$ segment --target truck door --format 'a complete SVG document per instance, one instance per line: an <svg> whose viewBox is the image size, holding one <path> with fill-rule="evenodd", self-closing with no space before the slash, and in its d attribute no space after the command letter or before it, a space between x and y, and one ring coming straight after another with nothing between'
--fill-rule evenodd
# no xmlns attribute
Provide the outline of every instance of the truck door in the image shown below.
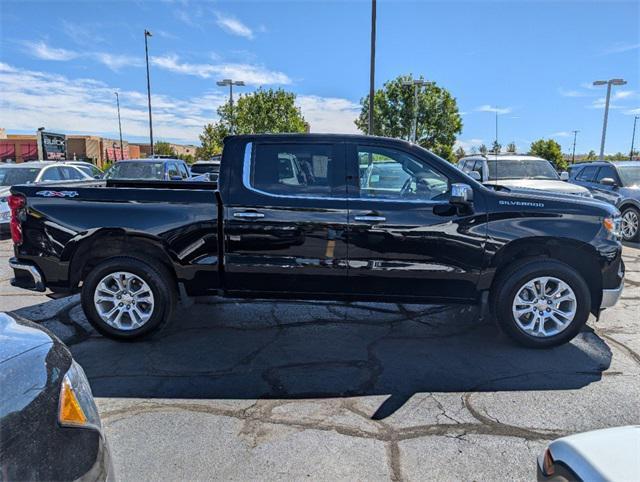
<svg viewBox="0 0 640 482"><path fill-rule="evenodd" d="M347 210L344 144L311 139L303 141L270 141L264 138L255 142L248 142L244 148L244 159L241 172L237 169L221 182L231 183L224 215L225 269L225 285L230 292L248 292L281 295L293 294L335 297L346 289L347 265Z"/></svg>
<svg viewBox="0 0 640 482"><path fill-rule="evenodd" d="M478 221L485 218L481 197L476 200L473 213L460 214L448 201L451 183L460 182L438 169L438 162L423 159L399 149L365 144L348 144L347 149L347 168L350 175L358 181L348 185L349 211L349 290L359 298L421 300L438 300L473 299L482 263L486 224Z"/></svg>

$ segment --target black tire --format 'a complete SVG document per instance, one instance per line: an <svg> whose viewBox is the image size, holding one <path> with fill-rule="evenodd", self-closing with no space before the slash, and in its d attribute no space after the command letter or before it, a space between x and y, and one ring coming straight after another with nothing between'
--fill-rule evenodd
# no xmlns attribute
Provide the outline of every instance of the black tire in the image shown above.
<svg viewBox="0 0 640 482"><path fill-rule="evenodd" d="M640 210L631 206L624 209L621 214L623 219L625 219L625 215L634 214L636 221L640 220ZM622 237L624 241L635 242L640 242L640 226L637 223L635 233L628 237L623 235Z"/></svg>
<svg viewBox="0 0 640 482"><path fill-rule="evenodd" d="M496 316L498 324L504 333L520 344L528 347L539 348L546 348L564 344L576 336L588 319L591 306L591 296L588 286L585 281L575 269L557 260L543 259L534 259L516 263L505 270L495 284L492 295L493 311ZM576 310L574 318L563 330L553 336L539 337L533 336L522 329L518 324L512 312L513 301L523 285L534 278L548 276L556 278L567 284L574 291L576 302Z"/></svg>
<svg viewBox="0 0 640 482"><path fill-rule="evenodd" d="M84 281L81 296L81 301L84 312L89 322L98 332L107 337L120 340L138 340L148 336L157 331L167 323L171 317L176 302L177 292L174 279L166 268L153 260L144 260L134 257L118 257L108 259L93 268ZM94 294L99 283L105 276L120 271L129 272L141 278L149 287L153 294L154 302L150 318L140 328L125 330L119 329L109 324L101 318L94 304Z"/></svg>

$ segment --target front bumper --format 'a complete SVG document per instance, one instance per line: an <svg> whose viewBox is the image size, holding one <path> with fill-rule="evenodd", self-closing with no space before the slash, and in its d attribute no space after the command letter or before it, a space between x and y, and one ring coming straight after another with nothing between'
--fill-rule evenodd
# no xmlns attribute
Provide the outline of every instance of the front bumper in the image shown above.
<svg viewBox="0 0 640 482"><path fill-rule="evenodd" d="M12 258L8 261L10 266L14 271L14 277L11 281L11 285L17 287L34 291L43 292L45 291L44 279L42 274L36 266L20 261L16 258Z"/></svg>
<svg viewBox="0 0 640 482"><path fill-rule="evenodd" d="M623 262L620 262L620 268L619 266L618 276L620 280L620 284L617 288L609 289L602 289L602 298L600 308L601 310L612 307L617 303L623 291L624 285L624 275L625 275Z"/></svg>

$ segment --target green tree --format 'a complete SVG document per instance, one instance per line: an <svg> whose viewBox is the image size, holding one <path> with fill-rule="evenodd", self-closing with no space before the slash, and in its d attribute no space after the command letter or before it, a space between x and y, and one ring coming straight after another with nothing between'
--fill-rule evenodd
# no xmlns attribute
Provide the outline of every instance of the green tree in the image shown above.
<svg viewBox="0 0 640 482"><path fill-rule="evenodd" d="M463 147L461 146L460 146L456 149L455 154L455 156L457 159L458 160L466 156L466 153Z"/></svg>
<svg viewBox="0 0 640 482"><path fill-rule="evenodd" d="M514 142L510 142L507 146L506 148L506 152L511 153L516 153L517 151L516 145Z"/></svg>
<svg viewBox="0 0 640 482"><path fill-rule="evenodd" d="M530 154L540 157L549 161L553 164L558 171L562 171L567 169L567 163L562 153L560 144L552 139L544 140L546 139L540 139L533 142L530 147Z"/></svg>
<svg viewBox="0 0 640 482"><path fill-rule="evenodd" d="M501 152L502 145L497 142L499 141L495 140L494 141L492 144L491 152L497 154Z"/></svg>
<svg viewBox="0 0 640 482"><path fill-rule="evenodd" d="M595 151L591 150L589 152L584 159L585 160L590 161L597 160L597 156Z"/></svg>
<svg viewBox="0 0 640 482"><path fill-rule="evenodd" d="M488 150L487 146L485 144L481 144L478 149L478 152L479 150L480 154L485 155L487 154Z"/></svg>
<svg viewBox="0 0 640 482"><path fill-rule="evenodd" d="M417 124L416 135L417 143L450 161L455 162L453 147L456 137L462 130L462 122L455 98L445 89L432 82L419 88L417 106ZM409 140L414 116L414 87L404 84L413 81L412 75L403 75L385 83L382 89L377 90L374 95L374 130L372 134ZM368 95L361 100L361 111L359 116L355 121L356 126L363 132L367 132L370 99Z"/></svg>
<svg viewBox="0 0 640 482"><path fill-rule="evenodd" d="M159 141L155 143L154 148L154 154L159 155L166 155L175 157L176 156L176 152L175 151L168 142L165 142Z"/></svg>
<svg viewBox="0 0 640 482"><path fill-rule="evenodd" d="M228 101L217 109L219 121L205 125L200 138L202 146L197 153L198 158L208 158L221 152L223 140L230 132L229 127L232 120L235 134L272 133L306 132L308 126L299 108L295 106L295 94L281 89L259 89L252 93L240 96L232 109Z"/></svg>

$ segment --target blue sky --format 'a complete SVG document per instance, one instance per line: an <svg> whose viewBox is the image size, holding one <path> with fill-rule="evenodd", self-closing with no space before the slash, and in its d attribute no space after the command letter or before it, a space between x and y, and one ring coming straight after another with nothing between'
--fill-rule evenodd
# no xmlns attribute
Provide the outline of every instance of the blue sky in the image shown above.
<svg viewBox="0 0 640 482"><path fill-rule="evenodd" d="M206 1L202 0L144 1L0 1L0 125L10 132L32 132L41 125L51 130L115 136L117 131L114 90L120 91L124 137L143 142L147 135L143 29L154 32L150 42L154 129L157 139L195 143L204 123L216 119L215 110L228 94L214 82L228 76L248 82L239 92L248 92L258 87L283 87L298 94L298 103L314 132L354 132L359 100L368 92L370 1ZM573 129L579 129L577 151L599 150L605 88L592 88L592 80L623 77L629 84L615 88L610 112L606 152L629 151L634 115L640 115L640 2L586 1L497 2L493 1L406 2L378 0L377 87L400 74L423 75L448 89L456 97L465 125L458 141L465 147L493 142L495 109L499 111L499 139L504 144L514 140L522 151L538 137L553 137L569 152Z"/></svg>

